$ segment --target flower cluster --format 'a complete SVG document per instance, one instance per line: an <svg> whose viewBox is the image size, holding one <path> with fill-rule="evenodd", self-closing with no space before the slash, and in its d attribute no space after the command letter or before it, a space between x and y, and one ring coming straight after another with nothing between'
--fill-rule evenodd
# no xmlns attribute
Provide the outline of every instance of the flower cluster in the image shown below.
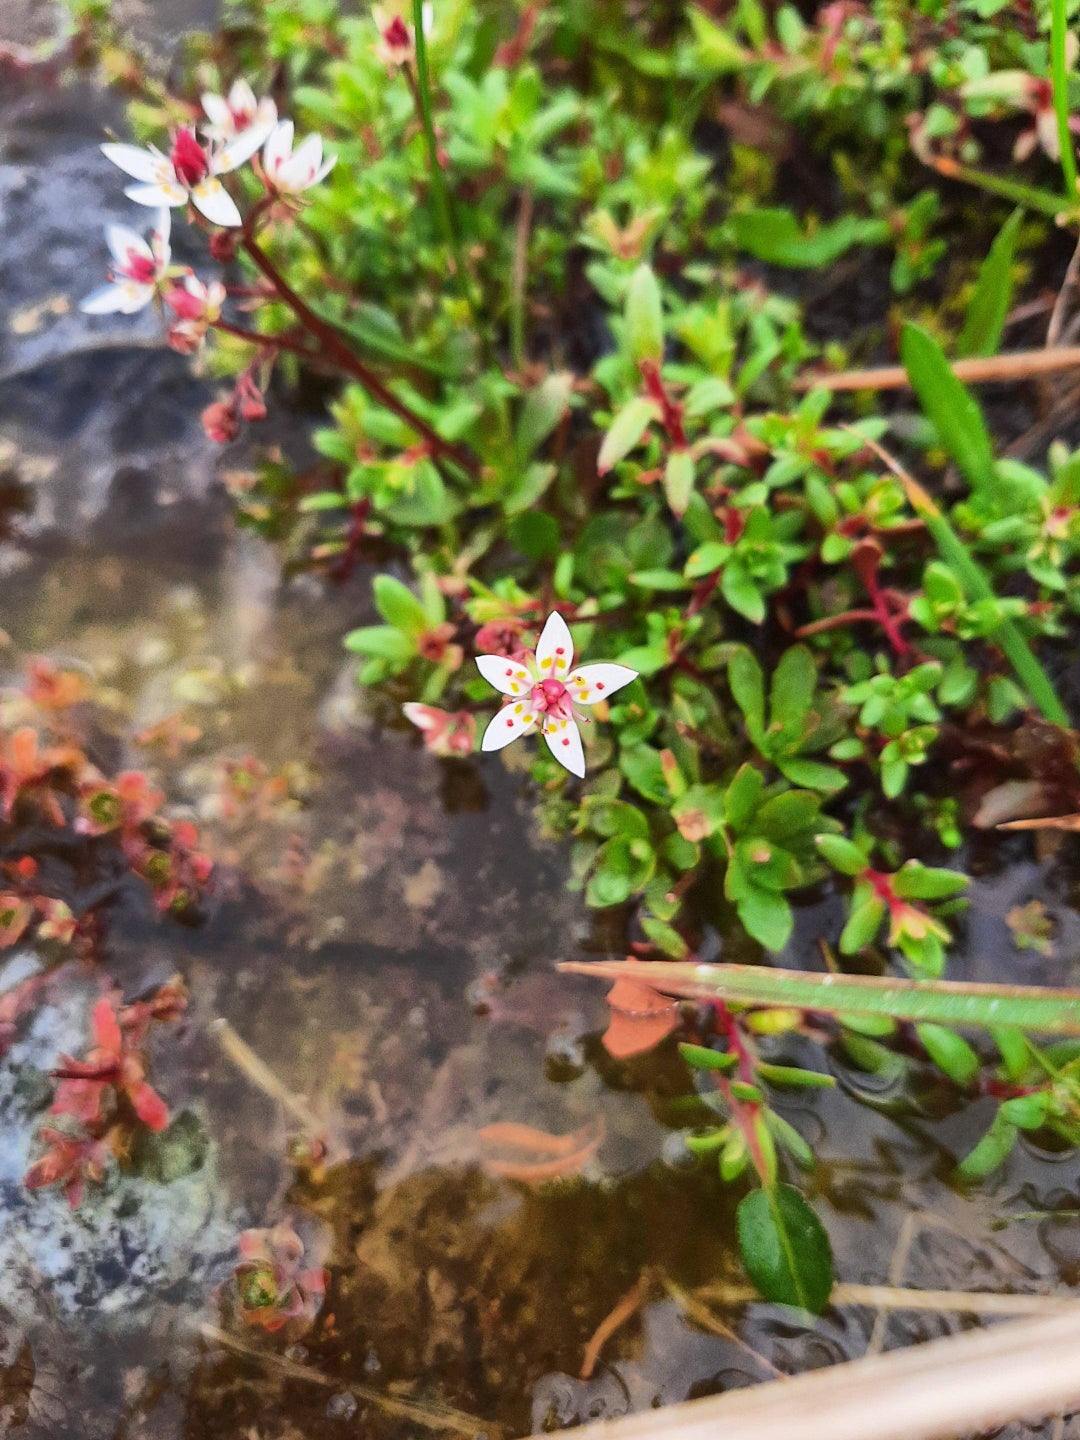
<svg viewBox="0 0 1080 1440"><path fill-rule="evenodd" d="M220 282L202 282L189 268L171 265L170 211L188 206L204 220L226 232L249 226L260 212L277 203L289 206L330 172L337 157L324 157L322 139L313 133L294 148L294 123L279 119L275 102L270 97L257 98L248 82L237 79L226 96L207 93L201 97L205 121L176 129L167 150L115 142L102 145L103 154L134 181L124 192L136 204L156 208L157 220L147 239L125 226L110 226L105 234L113 262L108 283L88 296L80 306L87 314L136 313L155 301L173 313L168 332L169 344L183 354L200 349L208 329L219 322L227 291ZM237 202L222 180L250 161L265 190L264 198L245 221Z"/></svg>

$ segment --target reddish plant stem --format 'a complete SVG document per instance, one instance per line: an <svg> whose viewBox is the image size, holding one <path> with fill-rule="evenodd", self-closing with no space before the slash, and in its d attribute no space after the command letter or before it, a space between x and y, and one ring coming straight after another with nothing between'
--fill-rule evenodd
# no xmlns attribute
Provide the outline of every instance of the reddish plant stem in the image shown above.
<svg viewBox="0 0 1080 1440"><path fill-rule="evenodd" d="M911 653L911 648L899 629L898 616L894 614L878 581L877 574L880 562L880 550L874 543L857 546L851 557L852 565L865 587L878 620L885 635L897 656L905 657Z"/></svg>
<svg viewBox="0 0 1080 1440"><path fill-rule="evenodd" d="M674 448L681 450L686 448L687 441L683 424L683 407L671 399L664 385L658 365L652 361L642 361L639 366L647 395L661 408L661 422Z"/></svg>
<svg viewBox="0 0 1080 1440"><path fill-rule="evenodd" d="M704 609L708 603L720 580L722 571L718 570L713 572L697 585L685 611L685 618L689 619Z"/></svg>
<svg viewBox="0 0 1080 1440"><path fill-rule="evenodd" d="M793 632L796 638L804 638L859 622L879 623L879 615L877 609L852 609L817 620L800 626Z"/></svg>
<svg viewBox="0 0 1080 1440"><path fill-rule="evenodd" d="M723 1001L716 1001L713 1005L714 1013L732 1052L739 1058L739 1078L746 1083L755 1084L756 1080L753 1055L743 1037L735 1018Z"/></svg>
<svg viewBox="0 0 1080 1440"><path fill-rule="evenodd" d="M357 357L343 341L334 327L315 313L289 285L252 235L244 233L239 244L273 287L279 298L287 304L307 331L319 342L325 357L361 384L373 398L401 419L428 442L433 453L453 462L475 479L479 473L479 466L474 457L456 445L442 438L433 427L396 396L366 364Z"/></svg>

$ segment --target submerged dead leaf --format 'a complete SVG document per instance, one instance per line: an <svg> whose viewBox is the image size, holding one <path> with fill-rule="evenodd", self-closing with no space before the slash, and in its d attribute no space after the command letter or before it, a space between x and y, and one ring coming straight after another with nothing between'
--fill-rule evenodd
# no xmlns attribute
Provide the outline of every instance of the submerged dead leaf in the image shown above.
<svg viewBox="0 0 1080 1440"><path fill-rule="evenodd" d="M678 1027L679 1019L677 1003L643 983L621 977L607 994L607 1002L611 1010L611 1020L603 1038L604 1047L613 1058L622 1059L651 1050Z"/></svg>
<svg viewBox="0 0 1080 1440"><path fill-rule="evenodd" d="M568 1134L556 1135L517 1122L500 1122L481 1128L476 1135L480 1142L484 1167L492 1174L533 1184L580 1174L589 1160L595 1155L604 1138L605 1126L601 1117ZM519 1157L500 1155L500 1151L519 1151ZM549 1158L536 1160L527 1156L544 1156Z"/></svg>

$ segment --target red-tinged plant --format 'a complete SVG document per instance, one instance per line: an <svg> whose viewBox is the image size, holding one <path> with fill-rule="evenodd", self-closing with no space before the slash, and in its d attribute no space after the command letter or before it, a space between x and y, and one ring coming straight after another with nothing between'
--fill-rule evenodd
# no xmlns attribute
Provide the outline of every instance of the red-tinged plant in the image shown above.
<svg viewBox="0 0 1080 1440"><path fill-rule="evenodd" d="M39 994L46 982L47 977L43 974L35 974L25 979L0 995L0 1055L3 1055L15 1039L18 1021L36 1002Z"/></svg>
<svg viewBox="0 0 1080 1440"><path fill-rule="evenodd" d="M467 756L472 753L475 743L476 725L475 718L467 711L450 712L418 702L408 702L403 707L404 714L422 733L425 748L434 754L442 757Z"/></svg>
<svg viewBox="0 0 1080 1440"><path fill-rule="evenodd" d="M24 688L25 697L40 710L60 711L71 707L85 700L88 694L87 677L80 672L60 670L46 659L35 659L29 664L29 676Z"/></svg>
<svg viewBox="0 0 1080 1440"><path fill-rule="evenodd" d="M212 860L197 848L198 832L190 822L178 822L173 826L162 848L147 846L141 861L131 856L133 866L151 887L157 908L162 911L182 912L194 904L209 882L213 868Z"/></svg>
<svg viewBox="0 0 1080 1440"><path fill-rule="evenodd" d="M70 1115L88 1128L99 1126L116 1111L123 1096L139 1120L155 1133L163 1130L169 1122L168 1109L159 1095L147 1082L145 1058L138 1047L147 1029L142 1017L125 1031L112 1000L102 999L95 1005L92 1022L95 1044L86 1060L78 1061L66 1055L61 1055L61 1064L50 1073L61 1081L50 1112L56 1115Z"/></svg>
<svg viewBox="0 0 1080 1440"><path fill-rule="evenodd" d="M87 1181L102 1182L111 1152L107 1139L73 1135L50 1127L41 1127L39 1136L47 1146L45 1154L32 1165L24 1177L23 1184L31 1191L61 1184L71 1210L78 1208L84 1195Z"/></svg>
<svg viewBox="0 0 1080 1440"><path fill-rule="evenodd" d="M82 752L72 746L39 747L38 734L30 727L22 727L9 736L0 735L0 814L6 820L11 818L17 804L23 799L31 796L36 800L43 815L54 825L64 825L64 815L50 782L62 771L76 772L86 762Z"/></svg>
<svg viewBox="0 0 1080 1440"><path fill-rule="evenodd" d="M241 1260L234 1270L235 1293L240 1317L245 1323L259 1326L272 1334L292 1322L297 1329L310 1324L320 1308L327 1284L326 1272L323 1268L301 1269L306 1247L290 1225L283 1223L272 1228L247 1230L240 1235L238 1244Z"/></svg>
<svg viewBox="0 0 1080 1440"><path fill-rule="evenodd" d="M153 788L144 772L127 771L120 774L114 784L90 781L82 786L80 792L80 814L75 827L82 833L96 836L119 831L122 846L126 854L129 847L137 850L146 844L142 828L158 815L165 798L164 793Z"/></svg>

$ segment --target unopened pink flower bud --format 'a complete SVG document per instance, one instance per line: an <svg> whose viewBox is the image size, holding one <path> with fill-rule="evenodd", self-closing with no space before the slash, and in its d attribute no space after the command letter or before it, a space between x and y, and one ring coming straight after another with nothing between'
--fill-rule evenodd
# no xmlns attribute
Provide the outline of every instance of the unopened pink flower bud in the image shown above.
<svg viewBox="0 0 1080 1440"><path fill-rule="evenodd" d="M222 444L228 443L235 439L239 431L239 419L234 404L228 401L217 401L206 407L202 413L201 420L204 431L208 439L215 443Z"/></svg>

